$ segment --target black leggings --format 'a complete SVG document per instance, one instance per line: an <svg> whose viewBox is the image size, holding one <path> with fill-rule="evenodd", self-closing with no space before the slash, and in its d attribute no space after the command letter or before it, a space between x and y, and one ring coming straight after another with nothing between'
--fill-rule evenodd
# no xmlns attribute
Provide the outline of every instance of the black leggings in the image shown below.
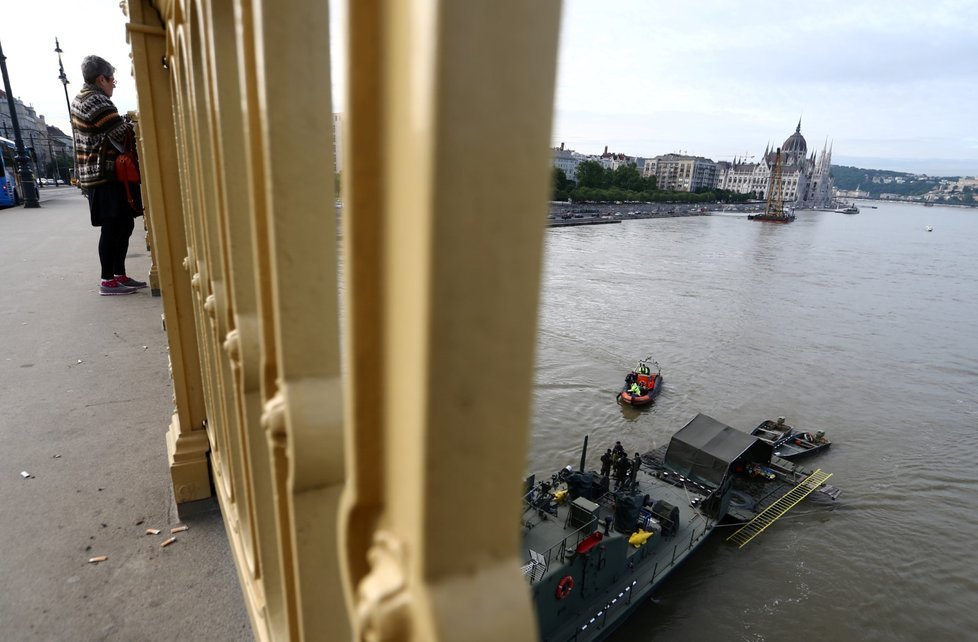
<svg viewBox="0 0 978 642"><path fill-rule="evenodd" d="M101 266L101 279L110 280L116 275L126 275L125 261L128 250L129 240L134 228L134 219L130 216L117 216L104 221L101 226L101 234L98 246L98 250Z"/></svg>

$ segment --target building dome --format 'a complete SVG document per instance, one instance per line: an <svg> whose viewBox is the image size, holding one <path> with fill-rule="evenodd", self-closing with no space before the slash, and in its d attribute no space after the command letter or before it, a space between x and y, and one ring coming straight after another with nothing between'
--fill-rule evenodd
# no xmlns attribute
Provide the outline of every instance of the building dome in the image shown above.
<svg viewBox="0 0 978 642"><path fill-rule="evenodd" d="M807 144L805 139L800 132L800 120L794 133L785 140L782 146L782 152L785 154L792 154L798 156L803 156L807 154Z"/></svg>

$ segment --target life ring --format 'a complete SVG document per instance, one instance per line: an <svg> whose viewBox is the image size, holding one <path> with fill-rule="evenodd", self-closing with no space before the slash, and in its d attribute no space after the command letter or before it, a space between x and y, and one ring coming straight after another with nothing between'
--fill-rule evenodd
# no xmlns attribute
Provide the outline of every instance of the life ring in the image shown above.
<svg viewBox="0 0 978 642"><path fill-rule="evenodd" d="M557 599L562 600L568 597L572 590L574 585L573 577L568 575L562 578L558 584L555 595Z"/></svg>
<svg viewBox="0 0 978 642"><path fill-rule="evenodd" d="M730 492L730 504L738 508L749 510L753 510L756 505L756 500L748 494L740 491L731 489Z"/></svg>

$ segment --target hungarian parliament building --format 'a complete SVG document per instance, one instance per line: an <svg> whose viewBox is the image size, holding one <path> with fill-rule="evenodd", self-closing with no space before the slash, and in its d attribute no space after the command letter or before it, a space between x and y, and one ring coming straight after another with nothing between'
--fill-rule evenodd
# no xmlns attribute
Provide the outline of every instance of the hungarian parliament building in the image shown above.
<svg viewBox="0 0 978 642"><path fill-rule="evenodd" d="M752 195L756 198L765 200L779 150L780 154L782 190L784 202L798 208L830 207L833 200L833 189L830 170L832 150L827 143L820 153L810 153L799 122L795 130L778 149L768 145L760 162L748 162L744 159L716 162L708 158L670 153L646 159L606 152L599 156L588 156L564 149L563 145L553 150L554 166L563 169L569 179L574 180L578 163L595 160L610 170L624 164L635 164L644 177L656 176L658 188L664 190L693 192L704 189L720 189Z"/></svg>

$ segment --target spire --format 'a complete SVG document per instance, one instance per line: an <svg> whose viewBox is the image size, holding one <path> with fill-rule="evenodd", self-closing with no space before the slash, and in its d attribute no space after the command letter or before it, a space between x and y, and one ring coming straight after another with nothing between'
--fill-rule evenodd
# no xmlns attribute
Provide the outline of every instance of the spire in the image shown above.
<svg viewBox="0 0 978 642"><path fill-rule="evenodd" d="M801 122L801 118L800 116L796 129L796 133L800 133Z"/></svg>

